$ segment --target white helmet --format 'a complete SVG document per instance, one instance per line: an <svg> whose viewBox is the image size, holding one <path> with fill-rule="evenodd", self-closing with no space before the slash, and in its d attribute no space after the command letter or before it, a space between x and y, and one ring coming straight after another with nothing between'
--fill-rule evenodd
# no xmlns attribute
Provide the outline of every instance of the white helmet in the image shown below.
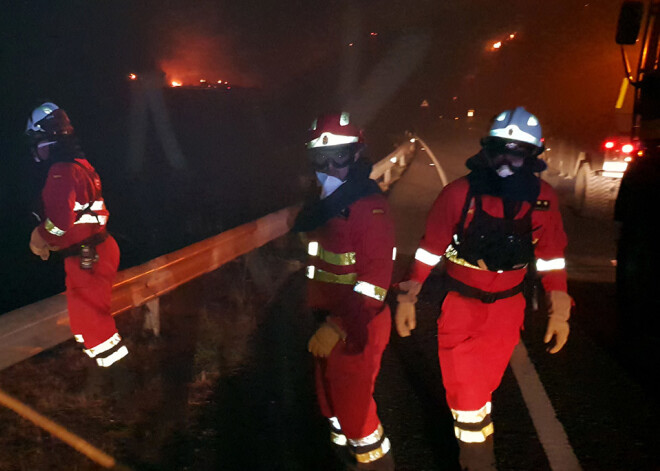
<svg viewBox="0 0 660 471"><path fill-rule="evenodd" d="M500 113L494 120L491 126L488 137L497 138L527 143L539 148L544 148L543 140L542 129L536 115L529 113L524 107L520 106L512 110L506 110Z"/></svg>
<svg viewBox="0 0 660 471"><path fill-rule="evenodd" d="M30 137L35 138L41 136L55 137L57 136L73 134L74 129L65 111L59 108L56 104L49 102L45 102L33 110L28 120L25 133Z"/></svg>

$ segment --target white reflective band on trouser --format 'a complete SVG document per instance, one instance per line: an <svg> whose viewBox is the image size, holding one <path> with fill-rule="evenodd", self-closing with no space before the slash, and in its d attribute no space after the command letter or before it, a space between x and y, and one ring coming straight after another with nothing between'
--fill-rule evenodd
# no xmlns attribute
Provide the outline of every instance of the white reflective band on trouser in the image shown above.
<svg viewBox="0 0 660 471"><path fill-rule="evenodd" d="M394 261L396 260L397 252L397 248L395 247L393 247L392 260Z"/></svg>
<svg viewBox="0 0 660 471"><path fill-rule="evenodd" d="M492 404L489 400L483 407L478 410L472 411L463 411L451 409L452 415L455 421L466 423L478 423L484 420L486 416L490 414L492 409Z"/></svg>
<svg viewBox="0 0 660 471"><path fill-rule="evenodd" d="M421 248L418 248L415 254L415 259L425 264L430 266L434 266L438 264L441 260L441 256L433 254Z"/></svg>
<svg viewBox="0 0 660 471"><path fill-rule="evenodd" d="M308 245L308 254L311 256L316 256L318 255L319 243L316 241L310 241Z"/></svg>
<svg viewBox="0 0 660 471"><path fill-rule="evenodd" d="M354 287L354 291L363 295L370 297L379 301L384 301L387 294L387 290L385 289L367 282L361 281L357 281Z"/></svg>
<svg viewBox="0 0 660 471"><path fill-rule="evenodd" d="M456 426L454 427L455 433L456 438L462 442L467 443L481 443L485 442L488 437L494 433L494 427L492 422L487 425L480 431L469 431L461 429Z"/></svg>
<svg viewBox="0 0 660 471"><path fill-rule="evenodd" d="M115 334L105 341L101 343L96 346L89 349L85 349L84 351L89 357L93 358L102 353L109 350L121 342L121 338L119 334L115 332Z"/></svg>
<svg viewBox="0 0 660 471"><path fill-rule="evenodd" d="M128 354L128 350L126 346L121 346L118 350L114 352L110 355L104 358L97 358L96 360L98 365L102 367L109 367L117 361L123 358Z"/></svg>
<svg viewBox="0 0 660 471"><path fill-rule="evenodd" d="M66 231L60 229L56 226L53 223L49 218L47 218L44 224L44 226L45 230L51 234L59 237L63 236L66 232Z"/></svg>
<svg viewBox="0 0 660 471"><path fill-rule="evenodd" d="M382 425L379 425L377 429L374 432L367 436L359 439L347 439L351 446L356 447L361 447L375 444L379 442L384 435L384 431Z"/></svg>
<svg viewBox="0 0 660 471"><path fill-rule="evenodd" d="M536 268L538 272L548 271L555 270L560 270L565 268L565 258L558 258L550 260L537 259L536 264Z"/></svg>

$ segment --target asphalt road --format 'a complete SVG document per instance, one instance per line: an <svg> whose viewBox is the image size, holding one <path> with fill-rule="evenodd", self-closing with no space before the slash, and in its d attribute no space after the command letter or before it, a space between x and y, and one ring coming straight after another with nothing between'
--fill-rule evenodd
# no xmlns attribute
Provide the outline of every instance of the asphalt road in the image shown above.
<svg viewBox="0 0 660 471"><path fill-rule="evenodd" d="M141 320L119 317L120 329L132 345L132 374L138 377L122 400L90 399L85 391L85 373L71 360L80 356L73 345L63 345L63 360L52 351L2 373L3 384L17 397L33 405L40 396L38 409L107 451L134 470L170 470L331 471L338 469L328 446L327 426L316 408L312 382L312 360L305 347L314 326L302 307L304 246L292 236L179 289L161 300L161 336L157 340L140 334ZM660 470L657 454L660 444L655 428L659 418L653 387L658 368L647 359L649 336L629 337L622 334L625 321L616 314L613 259L616 229L611 221L576 217L570 206L571 182L547 175L560 193L564 223L569 237L567 260L570 293L576 301L570 341L558 355L548 355L542 342L545 321L541 315L529 313L522 336L524 348L516 354L517 369L509 368L493 398L496 460L499 470ZM402 340L394 333L384 355L375 393L380 417L391 441L398 471L440 471L457 469L457 451L437 360L435 323L442 290L440 279L432 274L425 285L418 307L418 326L411 337ZM442 187L437 170L422 150L388 194L397 222L398 255L395 279L405 272L423 230L426 211ZM25 463L49 463L49 469L96 469L82 457L55 440L43 442L42 435L27 428L12 444L19 450L35 450L14 461L11 449L0 449L0 470L26 469ZM448 125L422 136L450 180L465 173L464 160L478 149L478 131ZM67 376L66 387L40 387L48 374L59 381ZM577 466L556 465L557 453L576 457ZM268 284L267 296L251 293L258 284ZM7 415L5 424L15 431L21 422ZM550 408L547 417L538 418L538 403ZM541 389L530 388L529 377L539 377ZM520 372L520 359L528 359L531 371ZM216 368L216 374L205 379L201 371ZM64 361L61 369L46 365ZM556 418L559 429L549 426Z"/></svg>

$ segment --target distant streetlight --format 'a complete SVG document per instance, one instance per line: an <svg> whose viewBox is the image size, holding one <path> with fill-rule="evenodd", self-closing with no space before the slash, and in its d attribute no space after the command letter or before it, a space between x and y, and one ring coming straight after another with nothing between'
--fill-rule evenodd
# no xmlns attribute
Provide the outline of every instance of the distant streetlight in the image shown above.
<svg viewBox="0 0 660 471"><path fill-rule="evenodd" d="M129 74L129 79L131 80L135 80L137 79L137 75L133 73Z"/></svg>
<svg viewBox="0 0 660 471"><path fill-rule="evenodd" d="M492 45L493 49L497 49L501 48L502 44L502 42L500 41L497 42Z"/></svg>
<svg viewBox="0 0 660 471"><path fill-rule="evenodd" d="M475 111L474 109L469 109L467 112L467 117L474 117Z"/></svg>

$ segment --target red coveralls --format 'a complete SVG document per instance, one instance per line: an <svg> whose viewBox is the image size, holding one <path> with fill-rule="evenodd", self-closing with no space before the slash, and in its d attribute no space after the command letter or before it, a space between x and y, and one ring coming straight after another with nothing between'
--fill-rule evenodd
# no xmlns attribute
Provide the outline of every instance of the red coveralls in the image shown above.
<svg viewBox="0 0 660 471"><path fill-rule="evenodd" d="M310 264L307 268L308 284L308 305L311 309L327 311L330 319L347 333L346 341L337 344L327 359L316 359L316 389L321 411L326 418L339 421L333 442L341 444L339 438L345 435L359 462L375 461L389 451L389 442L383 433L373 397L374 387L383 352L389 340L391 327L390 309L383 301L390 285L393 264L394 228L387 199L381 194L374 194L355 201L339 216L332 218L324 226L307 234L309 241Z"/></svg>
<svg viewBox="0 0 660 471"><path fill-rule="evenodd" d="M466 297L451 290L444 300L438 320L438 353L448 404L456 418L466 411L472 425L466 430L456 430L457 438L471 443L483 441L493 430L490 420L491 394L499 385L514 348L518 341L524 318L525 300L522 293L487 304L478 299ZM428 216L425 234L416 253L410 279L423 283L433 267L444 254L448 275L467 285L489 292L505 291L519 285L525 276L526 269L498 272L481 269L459 258L449 247L461 217L469 187L467 176L450 183L438 196ZM532 214L533 241L538 270L546 292L555 290L566 291L566 277L563 252L567 242L560 214L557 196L550 185L541 180L541 188L536 207ZM492 216L503 218L503 204L500 198L482 195L483 209ZM522 218L531 205L524 201L516 218ZM474 208L474 197L465 222L466 228L472 219Z"/></svg>
<svg viewBox="0 0 660 471"><path fill-rule="evenodd" d="M66 291L69 318L71 331L78 342L84 343L86 353L97 361L97 365L107 367L127 354L128 350L123 346L110 311L112 287L119 263L119 249L115 240L109 236L95 248L99 258L90 269L81 269L79 254L65 257ZM86 159L76 159L77 163L65 162L54 163L50 168L45 186L42 191L45 219L38 229L40 236L51 246L62 250L77 245L95 235L105 233L109 213L102 198L100 177Z"/></svg>

